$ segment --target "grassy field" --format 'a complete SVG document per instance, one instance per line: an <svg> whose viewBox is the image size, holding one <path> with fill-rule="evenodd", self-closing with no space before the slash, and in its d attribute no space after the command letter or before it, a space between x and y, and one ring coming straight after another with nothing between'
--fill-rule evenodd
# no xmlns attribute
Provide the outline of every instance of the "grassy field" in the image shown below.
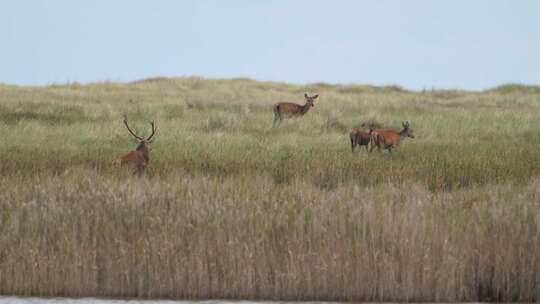
<svg viewBox="0 0 540 304"><path fill-rule="evenodd" d="M171 79L155 78L128 84L105 83L21 87L0 85L0 130L5 138L0 146L0 293L49 296L96 296L125 297L278 299L283 300L415 301L540 300L540 114L540 87L507 85L483 92L443 90L410 92L395 86L382 87L317 84L298 86L241 79L211 80L192 77ZM397 130L403 121L409 121L417 138L405 140L395 153L351 153L348 132L368 119ZM125 114L139 133L150 133L150 120L155 120L158 128L147 174L140 179L132 175L132 169L112 167L112 160L136 146L121 121ZM285 121L279 128L272 128L272 104L279 100L303 103L303 92L320 94L314 106L303 118Z"/></svg>

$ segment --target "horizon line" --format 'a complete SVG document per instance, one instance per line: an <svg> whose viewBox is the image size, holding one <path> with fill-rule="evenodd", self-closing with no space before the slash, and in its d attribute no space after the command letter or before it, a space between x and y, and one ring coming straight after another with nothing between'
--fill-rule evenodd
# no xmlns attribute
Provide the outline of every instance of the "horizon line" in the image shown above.
<svg viewBox="0 0 540 304"><path fill-rule="evenodd" d="M124 80L113 80L109 79L90 81L76 81L54 82L42 84L25 84L9 83L0 81L0 85L4 86L19 87L42 88L61 86L74 86L72 85L89 86L103 84L119 84L128 85L156 81L154 82L181 79L197 78L210 81L248 81L296 86L304 86L353 87L358 87L389 88L393 88L400 91L409 92L449 91L474 92L487 92L506 87L513 86L523 88L536 89L540 90L540 84L517 82L506 82L482 89L467 89L456 87L439 87L432 85L427 85L420 89L412 89L396 83L381 84L350 82L345 83L335 82L318 81L312 82L292 82L277 80L267 80L241 76L235 77L210 77L193 74L194 75L162 76L151 76L128 81Z"/></svg>

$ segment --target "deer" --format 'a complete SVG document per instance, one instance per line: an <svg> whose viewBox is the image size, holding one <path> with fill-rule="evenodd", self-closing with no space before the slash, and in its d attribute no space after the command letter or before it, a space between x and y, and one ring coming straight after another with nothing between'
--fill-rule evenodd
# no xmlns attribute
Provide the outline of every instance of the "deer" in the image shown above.
<svg viewBox="0 0 540 304"><path fill-rule="evenodd" d="M149 152L150 150L149 145L153 142L153 138L155 134L157 129L156 129L154 121L151 122L151 134L146 138L139 136L134 132L131 129L128 124L126 116L123 121L127 129L131 135L137 139L138 143L136 149L131 151L126 154L121 156L113 161L114 164L118 166L127 165L133 165L135 168L134 174L138 174L141 175L145 170L149 162Z"/></svg>
<svg viewBox="0 0 540 304"><path fill-rule="evenodd" d="M392 153L392 149L400 146L401 139L409 138L413 138L415 137L408 121L402 124L403 128L399 133L393 130L373 130L371 133L371 137L372 145L370 151L371 152L376 145L378 150L381 153L381 148L385 149Z"/></svg>
<svg viewBox="0 0 540 304"><path fill-rule="evenodd" d="M363 131L357 128L353 128L353 129L350 133L350 137L352 153L354 153L355 148L357 145L360 146L365 146L366 151L367 151L371 152L368 150L369 143L370 145L373 129L370 125L368 132Z"/></svg>
<svg viewBox="0 0 540 304"><path fill-rule="evenodd" d="M303 116L308 112L311 107L314 107L314 101L317 97L318 99L318 95L309 96L306 92L304 95L306 102L304 105L295 104L295 103L284 102L280 102L276 103L273 107L274 119L273 124L274 128L278 122L278 126L284 118L297 117Z"/></svg>

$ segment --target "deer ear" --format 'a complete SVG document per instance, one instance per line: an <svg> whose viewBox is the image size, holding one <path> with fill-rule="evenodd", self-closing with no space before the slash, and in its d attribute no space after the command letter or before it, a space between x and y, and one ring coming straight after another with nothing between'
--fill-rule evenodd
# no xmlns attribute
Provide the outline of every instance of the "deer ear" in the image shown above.
<svg viewBox="0 0 540 304"><path fill-rule="evenodd" d="M312 97L314 99L315 99L320 95L317 94Z"/></svg>
<svg viewBox="0 0 540 304"><path fill-rule="evenodd" d="M305 92L304 96L307 100L308 97L308 94L306 93Z"/></svg>

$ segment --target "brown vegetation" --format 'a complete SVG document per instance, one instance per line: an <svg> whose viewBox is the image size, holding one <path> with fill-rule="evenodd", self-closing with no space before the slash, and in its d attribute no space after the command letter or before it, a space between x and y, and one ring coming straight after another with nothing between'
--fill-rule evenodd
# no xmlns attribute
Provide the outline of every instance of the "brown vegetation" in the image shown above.
<svg viewBox="0 0 540 304"><path fill-rule="evenodd" d="M534 301L539 299L540 247L540 204L540 182L536 179L518 189L509 185L435 194L416 184L386 185L370 188L343 186L329 191L299 180L277 186L270 177L261 176L242 179L225 179L179 174L152 179L130 179L122 181L102 177L98 172L76 171L62 176L32 179L26 186L28 191L19 191L13 181L3 179L0 188L0 207L2 218L0 245L0 293L26 295L205 299L212 298L296 300L399 301Z"/></svg>

